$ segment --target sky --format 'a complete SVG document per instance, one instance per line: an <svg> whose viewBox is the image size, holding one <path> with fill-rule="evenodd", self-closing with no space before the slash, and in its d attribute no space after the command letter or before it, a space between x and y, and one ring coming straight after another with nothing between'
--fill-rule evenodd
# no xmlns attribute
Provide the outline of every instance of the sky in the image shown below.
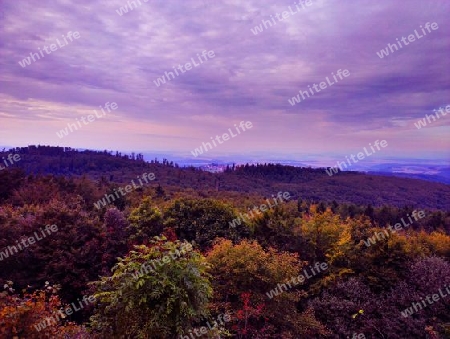
<svg viewBox="0 0 450 339"><path fill-rule="evenodd" d="M405 1L381 0L302 0L298 3L290 0L186 0L182 1L142 0L127 1L68 0L38 1L2 1L0 9L0 146L26 146L32 144L143 152L165 152L193 158L194 149L231 130L235 136L220 142L197 158L241 156L256 154L300 160L326 157L337 159L359 152L377 140L386 140L388 146L373 154L371 160L412 158L450 161L450 114L428 122L419 129L414 124L450 104L450 4L449 0ZM293 105L288 100L315 85L318 90ZM236 126L250 121L252 127L237 135ZM381 58L379 53L389 45L401 45ZM59 132L78 121L78 129L66 130L67 136ZM115 110L104 108L107 103L117 105ZM172 77L163 83L157 79L166 75ZM341 78L333 80L340 69ZM398 42L404 37L407 44ZM325 88L317 87L323 81Z"/></svg>

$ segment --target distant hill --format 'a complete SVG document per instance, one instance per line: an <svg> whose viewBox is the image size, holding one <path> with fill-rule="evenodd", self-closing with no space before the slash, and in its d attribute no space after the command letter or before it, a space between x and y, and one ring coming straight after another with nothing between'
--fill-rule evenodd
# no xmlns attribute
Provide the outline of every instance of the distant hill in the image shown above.
<svg viewBox="0 0 450 339"><path fill-rule="evenodd" d="M446 164L440 162L422 161L422 162L412 159L411 160L402 162L392 162L379 164L370 167L365 171L371 174L378 174L419 179L450 184L450 167Z"/></svg>
<svg viewBox="0 0 450 339"><path fill-rule="evenodd" d="M417 179L441 183L450 184L450 169L444 169L438 174L434 174L430 175L430 174L419 173L397 172L382 172L372 171L368 172L368 174L379 175L389 176L393 176L403 178L408 178Z"/></svg>
<svg viewBox="0 0 450 339"><path fill-rule="evenodd" d="M155 184L165 187L175 187L179 189L191 189L201 192L213 192L220 199L220 192L246 192L268 197L280 191L289 191L292 197L316 201L335 201L339 203L351 203L359 205L371 205L376 206L389 205L401 207L410 206L433 209L450 210L450 185L414 179L367 174L356 172L340 172L330 177L323 169L287 166L275 164L246 165L228 169L223 173L209 173L192 167L182 168L168 159L144 161L142 154L133 154L128 155L109 151L79 151L71 148L44 146L31 146L20 148L13 148L6 152L0 152L0 158L5 157L10 153L20 154L21 160L10 166L21 168L28 174L48 174L68 176L86 176L96 180L107 180L121 184L129 182L145 172L154 173L156 177Z"/></svg>

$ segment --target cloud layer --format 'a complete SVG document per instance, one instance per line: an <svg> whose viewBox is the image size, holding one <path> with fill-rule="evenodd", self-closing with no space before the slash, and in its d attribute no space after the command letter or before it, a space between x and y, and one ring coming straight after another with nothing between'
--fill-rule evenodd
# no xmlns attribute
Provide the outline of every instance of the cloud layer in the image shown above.
<svg viewBox="0 0 450 339"><path fill-rule="evenodd" d="M450 115L441 118L418 131L413 123L438 108L450 104L450 41L449 2L445 0L394 2L390 0L368 1L311 0L310 4L285 20L279 21L255 35L251 29L295 6L293 1L186 0L182 2L155 0L133 0L137 8L118 14L121 7L129 6L133 1L59 0L34 2L26 1L4 3L0 42L0 127L1 143L11 145L46 144L101 149L180 152L189 156L192 149L243 120L252 122L254 128L244 135L218 147L210 154L258 152L295 155L310 154L347 155L380 138L390 141L385 156L450 157ZM55 134L77 118L87 115L107 102L117 102L119 109L61 139ZM309 86L322 81L340 69L349 69L351 76L292 107L287 101ZM424 26L435 21L439 28L382 59L375 53ZM153 81L194 58L205 50L214 51L215 57L157 87ZM18 62L63 38L69 32L79 32L80 37L25 67Z"/></svg>

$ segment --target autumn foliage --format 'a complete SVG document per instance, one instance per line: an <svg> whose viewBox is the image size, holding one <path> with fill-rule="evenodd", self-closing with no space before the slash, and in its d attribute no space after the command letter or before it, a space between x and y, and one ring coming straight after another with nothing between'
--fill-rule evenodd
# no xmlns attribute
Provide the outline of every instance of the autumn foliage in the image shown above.
<svg viewBox="0 0 450 339"><path fill-rule="evenodd" d="M116 155L114 162L107 153L101 158L109 159L98 172L110 167L117 179L134 162L139 170L167 174L168 179L131 192L120 203L96 210L92 203L121 183L100 175L95 179L84 177L27 174L17 168L0 172L0 283L6 286L0 296L0 338L95 338L177 338L212 323L222 314L230 314L231 320L204 334L204 338L228 337L245 339L256 338L352 338L354 333L364 333L366 338L429 338L444 339L450 337L450 310L447 297L405 319L400 312L430 293L450 285L450 214L448 210L424 209L425 217L409 227L367 246L367 240L421 207L388 205L380 206L298 196L234 227L229 223L254 206L262 204L267 195L222 187L248 187L265 184L274 192L289 190L291 180L300 185L318 177L319 172L306 169L302 171L274 166L248 166L214 177L214 186L210 175L193 169L180 169L168 162L150 164ZM96 304L38 330L34 325L51 316L59 309L88 294L97 296ZM59 231L15 253L4 252L22 238L30 237L45 224L56 224ZM327 263L328 269L271 297L267 293L290 281L308 267L321 262ZM70 172L72 159L82 167L97 166L93 162L83 163L96 155L87 153L85 157L65 158L59 163L50 162L49 168ZM164 262L164 257L181 250L182 244L192 246L192 250ZM143 264L152 265L155 261L165 263L147 271L141 269ZM46 281L61 289L48 291ZM362 175L355 175L356 180L361 180ZM348 180L344 176L333 180ZM136 272L142 273L136 280Z"/></svg>

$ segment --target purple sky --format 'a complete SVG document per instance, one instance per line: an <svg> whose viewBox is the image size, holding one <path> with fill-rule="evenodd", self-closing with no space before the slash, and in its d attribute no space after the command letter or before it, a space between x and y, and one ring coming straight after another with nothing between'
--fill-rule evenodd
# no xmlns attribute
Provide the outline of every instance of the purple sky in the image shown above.
<svg viewBox="0 0 450 339"><path fill-rule="evenodd" d="M337 158L356 153L376 140L387 139L389 146L375 156L450 159L450 113L418 130L413 123L439 108L450 104L450 4L448 0L405 1L383 0L313 0L311 5L256 35L250 30L266 19L294 7L294 1L234 0L149 0L121 16L116 11L128 1L69 0L39 1L5 1L1 4L0 57L0 145L21 146L40 144L128 151L166 151L192 158L191 151L217 134L221 135L241 121L252 121L253 128L209 151L207 157L260 152L301 160L306 155L325 155ZM310 85L321 82L339 69L348 69L351 75L292 107L287 101ZM184 64L204 50L213 50L216 56L157 88L154 81L178 64ZM412 34L427 23L437 22L439 28L382 59L376 54L398 38ZM56 133L82 117L86 117L107 102L116 102L119 108L60 139ZM55 42L70 31L79 33L80 37L25 67L19 64L24 58Z"/></svg>

